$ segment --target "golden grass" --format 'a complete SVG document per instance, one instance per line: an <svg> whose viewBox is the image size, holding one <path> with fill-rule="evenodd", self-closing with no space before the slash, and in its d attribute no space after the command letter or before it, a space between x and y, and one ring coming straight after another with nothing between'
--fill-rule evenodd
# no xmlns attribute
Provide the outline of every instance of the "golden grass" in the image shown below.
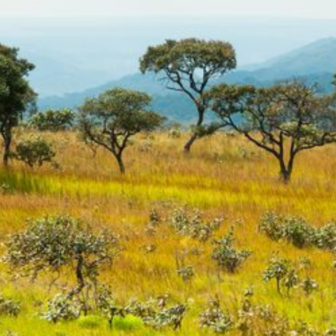
<svg viewBox="0 0 336 336"><path fill-rule="evenodd" d="M222 300L224 305L235 313L241 301L244 288L255 285L255 301L272 304L278 311L295 320L302 319L324 329L332 323L336 306L334 299L336 294L335 273L332 267L333 258L329 253L314 249L299 250L287 244L273 242L257 231L259 217L269 210L303 216L318 226L336 218L336 184L336 146L331 146L304 153L298 159L291 184L285 185L279 182L277 164L271 157L255 148L240 137L233 137L222 134L198 141L189 157L180 152L186 135L179 139L171 139L165 134L155 134L153 138L139 137L133 146L125 151L127 174L121 177L112 158L107 152L100 150L95 155L72 133L46 135L54 142L59 154L56 158L61 167L58 171L46 166L37 171L29 170L19 164L14 164L10 172L0 170L0 184L9 188L7 192L0 193L0 228L2 237L23 228L28 217L38 217L46 214L67 213L85 220L94 225L107 227L127 238L124 242L125 250L112 268L104 271L103 278L112 285L116 297L122 303L133 297L146 298L168 292L178 300L193 299L194 303L185 319L181 335L208 335L207 331L199 331L197 317L208 298L217 294ZM236 275L219 274L210 257L212 247L211 242L203 245L187 238L179 236L167 227L161 226L156 236L148 236L145 231L150 209L160 205L160 201L175 204L186 204L200 209L209 217L224 215L226 219L219 235L226 232L230 225L234 224L238 247L252 250L254 254ZM45 298L48 294L45 289L45 279L40 279L33 285L20 280L13 286L9 280L3 280L3 289L24 301L23 315L16 321L7 318L1 320L0 331L11 330L22 336L59 335L124 335L123 331L111 332L103 326L98 330L86 330L76 323L53 325L40 321L34 314L34 301ZM299 290L295 291L291 298L282 298L276 292L274 283L264 284L261 275L273 250L297 262L303 256L309 257L313 262L312 276L320 283L320 291L308 298ZM177 276L174 254L177 249L190 248L195 246L201 248L205 252L200 256L189 257L188 262L194 266L197 276L190 285L185 285ZM153 335L160 334L145 329L124 334L132 335ZM145 254L143 247L155 243L157 251L151 254ZM175 334L170 331L164 331L163 335Z"/></svg>

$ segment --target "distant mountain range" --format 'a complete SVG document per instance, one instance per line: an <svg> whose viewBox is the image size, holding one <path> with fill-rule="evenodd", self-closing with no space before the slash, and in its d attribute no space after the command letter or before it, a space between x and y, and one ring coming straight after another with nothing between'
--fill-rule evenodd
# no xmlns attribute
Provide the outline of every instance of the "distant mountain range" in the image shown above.
<svg viewBox="0 0 336 336"><path fill-rule="evenodd" d="M330 92L333 88L332 84L333 76L336 72L336 38L328 38L316 42L296 50L263 63L251 66L244 70L234 71L217 80L217 82L222 82L242 84L253 84L259 86L268 86L276 82L292 78L301 78L310 83L317 83L323 92ZM174 93L165 88L164 84L159 77L152 74L142 75L140 73L124 77L119 80L112 81L100 86L95 87L91 89L76 93L50 97L40 99L38 103L40 109L68 107L73 108L83 103L86 98L96 96L108 89L115 87L123 87L143 91L149 94L153 97L152 108L157 111L165 115L172 120L178 121L184 123L189 123L193 121L195 117L195 112L193 104L182 94Z"/></svg>

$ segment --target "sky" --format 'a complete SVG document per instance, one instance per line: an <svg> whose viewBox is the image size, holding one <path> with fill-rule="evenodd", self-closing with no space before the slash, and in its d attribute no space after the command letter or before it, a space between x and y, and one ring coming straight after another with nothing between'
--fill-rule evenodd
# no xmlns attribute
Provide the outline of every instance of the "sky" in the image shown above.
<svg viewBox="0 0 336 336"><path fill-rule="evenodd" d="M111 0L0 0L0 17L78 17L107 16L114 17L137 16L220 16L224 17L231 16L261 16L284 17L312 18L321 19L336 19L336 0L219 0Z"/></svg>

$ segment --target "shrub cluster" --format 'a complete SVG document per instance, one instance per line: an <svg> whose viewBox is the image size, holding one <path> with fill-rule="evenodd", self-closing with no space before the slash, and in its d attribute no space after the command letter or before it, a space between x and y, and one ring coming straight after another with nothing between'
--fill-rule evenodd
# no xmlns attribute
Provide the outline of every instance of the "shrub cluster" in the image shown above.
<svg viewBox="0 0 336 336"><path fill-rule="evenodd" d="M188 236L201 242L205 242L211 238L214 234L220 227L223 221L223 218L216 218L210 221L204 220L203 215L199 210L195 209L191 210L185 207L181 207L173 210L172 214L168 220L169 224L181 235Z"/></svg>
<svg viewBox="0 0 336 336"><path fill-rule="evenodd" d="M290 260L281 258L275 253L271 258L267 267L263 273L263 278L265 282L268 282L275 278L278 293L282 295L282 288L285 288L288 295L292 289L295 288L301 287L307 296L311 294L311 293L319 288L317 282L308 275L308 267L306 259L301 261L301 269L306 269L306 277L302 279L300 278L298 270L295 268Z"/></svg>
<svg viewBox="0 0 336 336"><path fill-rule="evenodd" d="M261 220L259 226L260 231L264 232L271 239L276 241L285 240L297 247L302 248L310 246L314 246L323 249L330 250L334 250L336 246L336 224L334 223L328 224L320 228L316 228L303 219L298 217L280 215L273 213L267 213Z"/></svg>

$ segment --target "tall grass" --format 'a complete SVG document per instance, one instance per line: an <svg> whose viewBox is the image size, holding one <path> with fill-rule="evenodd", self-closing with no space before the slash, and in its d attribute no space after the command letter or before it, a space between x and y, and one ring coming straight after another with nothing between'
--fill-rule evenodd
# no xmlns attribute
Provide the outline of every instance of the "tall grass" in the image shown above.
<svg viewBox="0 0 336 336"><path fill-rule="evenodd" d="M272 242L257 230L259 217L269 210L303 216L317 225L336 219L336 184L336 146L331 146L305 153L298 160L291 185L284 185L279 182L277 165L272 158L252 146L240 137L231 137L221 134L199 141L189 156L183 155L181 150L186 134L180 139L171 139L165 134L155 134L153 139L139 137L133 146L125 151L127 176L120 176L112 158L107 152L99 149L95 156L73 133L46 134L56 146L58 153L57 159L61 168L56 170L48 165L39 170L30 170L14 162L10 170L0 169L0 236L4 239L6 235L22 229L28 217L38 217L46 214L67 213L83 219L94 225L108 227L123 236L124 250L111 269L106 269L101 277L112 285L117 300L122 303L135 297L144 299L168 292L177 300L194 302L184 323L181 335L208 335L207 331L199 331L197 324L197 317L208 298L218 295L226 307L235 312L240 304L246 287L255 285L255 302L271 304L280 312L292 319L310 322L322 329L333 323L335 309L336 279L332 265L333 257L330 253L315 249L299 250L289 244ZM178 235L166 225L159 226L156 236L149 236L145 231L151 207L161 208L163 218L169 215L169 207L186 204L199 208L209 217L222 215L226 218L218 236L226 232L234 224L238 247L253 250L254 254L236 275L220 274L210 257L213 247L211 243L202 244ZM8 329L25 336L60 335L172 335L171 330L160 333L146 329L137 331L116 330L112 333L104 325L96 329L86 329L76 322L53 325L40 321L36 314L38 300L44 301L51 295L45 287L50 278L46 276L31 284L22 279L17 281L13 287L7 276L2 288L24 301L24 311L17 321L10 318L1 318L0 333ZM290 298L279 297L274 286L262 282L262 273L273 250L297 263L303 257L309 257L312 261L311 276L319 282L320 290L308 298L300 290L296 290ZM190 285L185 285L177 275L175 260L175 250L199 248L201 255L190 255L187 261L195 268L196 276ZM156 253L146 253L144 247L153 244L157 246Z"/></svg>

